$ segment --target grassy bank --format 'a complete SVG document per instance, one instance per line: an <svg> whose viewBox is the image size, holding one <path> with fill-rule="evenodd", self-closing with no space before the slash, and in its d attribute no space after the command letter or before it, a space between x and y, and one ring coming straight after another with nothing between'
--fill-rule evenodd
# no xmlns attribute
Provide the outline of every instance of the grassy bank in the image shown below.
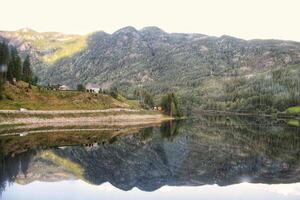
<svg viewBox="0 0 300 200"><path fill-rule="evenodd" d="M116 108L139 108L138 102L128 100L120 96L116 99L108 95L102 94L97 94L84 92L74 91L60 91L48 90L34 86L29 87L27 83L21 81L13 85L13 84L6 83L4 87L4 99L0 101L0 110L14 110L22 108L33 110L80 110L84 109L89 110L103 109Z"/></svg>
<svg viewBox="0 0 300 200"><path fill-rule="evenodd" d="M19 127L25 131L41 127L83 126L86 125L90 126L103 125L115 126L116 124L124 126L129 125L135 125L157 123L171 119L157 111L148 111L142 109L137 101L131 101L119 95L116 99L109 95L75 91L65 91L49 90L35 86L30 86L26 83L21 81L14 84L5 83L4 99L0 101L0 133L6 133ZM28 109L20 111L20 108Z"/></svg>

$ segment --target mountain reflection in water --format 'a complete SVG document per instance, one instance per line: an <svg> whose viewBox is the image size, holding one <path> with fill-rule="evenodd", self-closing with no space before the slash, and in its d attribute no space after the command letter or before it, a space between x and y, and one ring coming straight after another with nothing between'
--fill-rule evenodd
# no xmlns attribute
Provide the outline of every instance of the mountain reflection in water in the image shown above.
<svg viewBox="0 0 300 200"><path fill-rule="evenodd" d="M55 182L51 184L59 184L63 181L73 180L95 185L111 184L115 188L126 191L136 188L143 191L153 191L170 186L198 186L215 184L225 186L245 182L269 184L297 184L300 180L300 131L298 127L289 126L283 121L277 120L273 121L262 118L239 118L210 116L191 120L164 123L160 126L141 127L108 131L88 133L69 133L29 134L23 137L15 136L0 137L1 151L0 182L0 190L5 194L6 190L10 192L9 183L25 185L33 182L43 184L35 181Z"/></svg>

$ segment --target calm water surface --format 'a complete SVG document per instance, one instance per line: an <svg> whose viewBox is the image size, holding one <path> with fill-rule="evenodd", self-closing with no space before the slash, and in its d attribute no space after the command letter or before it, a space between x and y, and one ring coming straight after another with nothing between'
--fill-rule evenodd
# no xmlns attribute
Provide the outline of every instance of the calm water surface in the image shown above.
<svg viewBox="0 0 300 200"><path fill-rule="evenodd" d="M87 127L83 125L79 127L60 127L60 132L54 127L34 127L34 132L27 135L23 132L33 131L33 128L24 127L0 129L1 160L0 167L0 187L1 199L8 200L26 199L30 200L89 199L226 199L300 199L300 127L288 125L288 121L282 120L272 120L261 118L252 118L222 117L211 116L177 122L169 122L159 125L153 125L145 127ZM22 133L21 135L9 135L3 136L3 133L9 134Z"/></svg>

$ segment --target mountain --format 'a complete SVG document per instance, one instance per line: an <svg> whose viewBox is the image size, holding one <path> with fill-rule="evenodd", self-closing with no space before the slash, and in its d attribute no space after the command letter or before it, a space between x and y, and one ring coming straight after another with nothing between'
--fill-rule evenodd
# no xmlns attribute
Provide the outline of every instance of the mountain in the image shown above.
<svg viewBox="0 0 300 200"><path fill-rule="evenodd" d="M299 103L300 96L298 86L300 85L298 79L300 73L299 69L300 61L300 43L291 41L273 40L244 40L224 35L220 37L216 37L199 34L167 33L156 27L148 27L138 30L132 27L125 27L111 34L103 32L95 32L86 36L68 35L57 33L39 33L29 29L24 29L14 32L0 32L0 36L19 48L23 55L30 54L33 59L33 65L36 74L40 76L42 84L53 83L60 83L74 87L79 83L92 83L104 88L116 86L130 94L136 89L144 88L150 91L158 98L161 94L172 91L178 93L182 98L182 102L190 101L197 106L205 109L244 110L258 109L270 112L271 109L284 110L288 107ZM264 106L259 106L256 99L248 99L258 94L249 92L249 91L264 91L264 94L271 96L278 96L271 100L274 106L268 107L269 96L262 102L260 97L259 104ZM269 90L264 85L277 85L276 89ZM279 105L282 100L284 105Z"/></svg>

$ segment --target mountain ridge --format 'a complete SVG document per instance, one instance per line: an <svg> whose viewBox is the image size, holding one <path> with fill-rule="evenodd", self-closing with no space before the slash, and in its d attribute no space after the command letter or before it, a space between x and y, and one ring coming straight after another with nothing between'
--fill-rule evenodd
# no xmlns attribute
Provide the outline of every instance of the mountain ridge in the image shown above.
<svg viewBox="0 0 300 200"><path fill-rule="evenodd" d="M32 32L40 34L50 33L54 33L64 35L71 35L84 36L93 35L91 34L102 32L106 34L111 35L123 29L131 28L137 30L135 31L155 30L155 29L168 34L177 34L196 35L200 35L205 36L218 38L225 37L229 37L246 41L282 41L300 43L300 41L293 40L289 39L269 38L258 38L260 37L249 39L245 39L245 38L232 35L224 33L224 34L218 36L216 35L211 35L195 32L168 32L164 30L157 26L153 26L149 25L151 26L146 26L139 29L134 27L135 26L126 26L118 29L111 33L107 32L103 30L96 30L85 34L75 33L67 33L59 31L50 31L52 30L46 31L38 31L34 29L27 27L20 28L15 30L0 30L0 33L5 33L28 32Z"/></svg>
<svg viewBox="0 0 300 200"><path fill-rule="evenodd" d="M232 97L228 97L229 93L225 87L236 79L245 80L249 82L257 82L259 78L267 82L273 71L282 70L292 74L293 78L299 73L300 55L300 42L276 40L245 40L225 35L218 37L200 34L168 33L157 27L148 27L138 30L133 27L127 26L111 34L101 31L90 34L83 38L76 38L70 42L58 41L53 35L46 39L45 46L40 46L30 43L26 46L29 42L19 37L20 44L15 42L16 37L6 38L12 45L16 45L23 55L29 53L33 58L33 66L35 73L42 79L41 84L65 84L75 88L77 84L97 84L104 89L115 86L125 91L131 96L135 90L144 89L148 90L157 97L167 92L175 92L188 99L192 99L199 105L209 101L222 101L217 105L226 109L228 100L237 101ZM297 88L294 87L286 96L298 96ZM252 90L245 82L243 90ZM290 87L285 82L278 87ZM287 106L296 104L293 99ZM272 95L278 95L274 91L270 91ZM248 96L246 100L251 104ZM237 94L241 91L233 91ZM0 32L1 37L4 32Z"/></svg>

